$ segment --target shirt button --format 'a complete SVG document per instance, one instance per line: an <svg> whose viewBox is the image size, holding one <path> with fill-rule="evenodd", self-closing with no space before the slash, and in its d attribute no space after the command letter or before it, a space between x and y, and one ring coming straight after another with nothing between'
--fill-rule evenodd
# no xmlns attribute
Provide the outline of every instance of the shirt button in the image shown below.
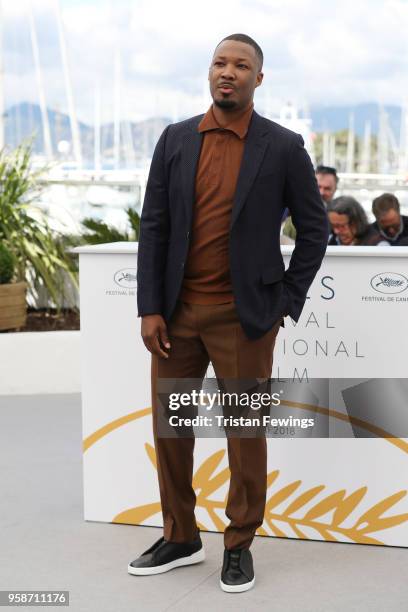
<svg viewBox="0 0 408 612"><path fill-rule="evenodd" d="M184 263L183 261L181 264L181 268L183 269L185 264Z"/></svg>
<svg viewBox="0 0 408 612"><path fill-rule="evenodd" d="M186 237L189 238L190 234L189 230L188 232L187 230Z"/></svg>

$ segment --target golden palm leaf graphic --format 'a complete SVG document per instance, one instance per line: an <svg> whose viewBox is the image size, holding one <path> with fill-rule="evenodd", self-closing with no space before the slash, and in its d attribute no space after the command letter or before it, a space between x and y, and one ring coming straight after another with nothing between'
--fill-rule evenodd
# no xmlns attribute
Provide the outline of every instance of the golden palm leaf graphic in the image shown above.
<svg viewBox="0 0 408 612"><path fill-rule="evenodd" d="M408 520L408 513L383 516L408 493L404 490L399 491L377 503L362 514L352 525L344 526L346 520L362 501L367 491L367 487L362 487L349 494L343 489L330 494L319 500L300 516L294 516L326 489L325 485L319 485L299 493L302 481L298 480L279 488L273 490L267 500L264 521L273 535L284 537L293 537L293 532L300 539L313 539L313 535L318 534L326 541L338 541L338 537L362 544L385 544L379 540L369 535L398 525ZM212 499L212 495L226 483L230 476L229 468L218 469L226 451L222 449L209 456L196 471L192 481L197 498L196 505L206 510L210 522L208 527L199 522L199 529L224 531L226 525L218 515L217 510L224 510L227 499ZM112 523L138 524L160 511L160 501L126 510L113 517ZM276 469L267 475L268 492L276 484L280 471ZM155 449L146 442L145 448L149 458L156 469ZM271 535L262 527L257 530L258 535ZM283 510L277 508L281 505L285 506Z"/></svg>

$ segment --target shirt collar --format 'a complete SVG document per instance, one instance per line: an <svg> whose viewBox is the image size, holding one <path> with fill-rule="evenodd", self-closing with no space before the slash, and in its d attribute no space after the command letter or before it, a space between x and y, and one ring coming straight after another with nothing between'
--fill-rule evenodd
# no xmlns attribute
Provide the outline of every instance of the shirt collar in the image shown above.
<svg viewBox="0 0 408 612"><path fill-rule="evenodd" d="M240 139L244 139L248 130L254 106L253 102L239 117L223 128L217 122L213 112L213 108L212 104L198 125L198 130L200 133L212 130L221 129L229 130L236 134Z"/></svg>

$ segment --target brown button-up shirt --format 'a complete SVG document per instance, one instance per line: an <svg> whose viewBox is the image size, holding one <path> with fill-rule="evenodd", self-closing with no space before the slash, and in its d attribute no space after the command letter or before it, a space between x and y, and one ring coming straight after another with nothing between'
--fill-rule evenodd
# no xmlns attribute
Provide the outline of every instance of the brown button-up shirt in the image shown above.
<svg viewBox="0 0 408 612"><path fill-rule="evenodd" d="M180 298L184 302L199 304L220 304L230 302L234 300L230 278L229 251L229 232L232 206L243 153L245 140L253 110L253 103L242 115L223 129L217 122L211 106L199 124L198 131L204 133L204 137L197 170L195 189L195 203L190 246Z"/></svg>

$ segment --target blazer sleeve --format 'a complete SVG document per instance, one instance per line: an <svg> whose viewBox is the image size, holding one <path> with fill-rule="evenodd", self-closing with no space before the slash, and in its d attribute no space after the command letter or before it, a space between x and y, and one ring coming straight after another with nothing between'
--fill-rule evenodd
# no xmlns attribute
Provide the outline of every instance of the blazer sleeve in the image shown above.
<svg viewBox="0 0 408 612"><path fill-rule="evenodd" d="M160 137L155 148L150 168L142 211L140 225L137 265L137 300L139 317L149 314L162 314L163 288L170 224L168 200L168 191L165 167L165 152L166 140L170 126L167 126Z"/></svg>
<svg viewBox="0 0 408 612"><path fill-rule="evenodd" d="M296 231L296 240L290 263L284 277L284 285L288 294L288 314L296 321L298 320L306 300L308 290L313 281L315 276L319 269L325 253L329 234L327 213L318 189L315 173L311 160L305 148L303 138L296 134L289 152L285 186L285 202L289 208Z"/></svg>

